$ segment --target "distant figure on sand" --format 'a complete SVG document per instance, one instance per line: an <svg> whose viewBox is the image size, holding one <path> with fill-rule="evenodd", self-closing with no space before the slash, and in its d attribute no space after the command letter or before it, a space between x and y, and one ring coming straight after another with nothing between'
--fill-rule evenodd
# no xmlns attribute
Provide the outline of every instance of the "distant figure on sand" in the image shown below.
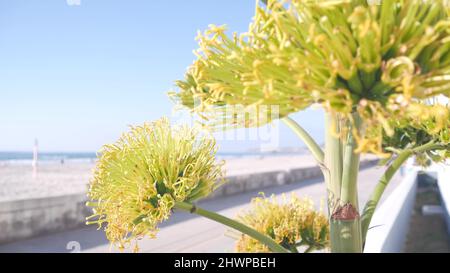
<svg viewBox="0 0 450 273"><path fill-rule="evenodd" d="M33 158L32 162L33 172L33 178L36 178L37 174L38 156L38 141L39 140L35 139L33 150Z"/></svg>

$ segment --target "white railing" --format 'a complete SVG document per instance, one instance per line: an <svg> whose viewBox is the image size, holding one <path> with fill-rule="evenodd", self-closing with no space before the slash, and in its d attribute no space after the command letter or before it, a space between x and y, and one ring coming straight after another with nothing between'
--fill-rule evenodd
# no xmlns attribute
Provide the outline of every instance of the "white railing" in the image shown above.
<svg viewBox="0 0 450 273"><path fill-rule="evenodd" d="M417 170L411 169L407 169L405 178L397 187L388 198L376 211L372 219L369 231L368 232L364 253L395 253L402 252L404 247L409 229L411 216L415 201L417 185Z"/></svg>
<svg viewBox="0 0 450 273"><path fill-rule="evenodd" d="M441 167L438 171L438 187L439 187L442 204L442 206L444 210L444 215L443 215L445 219L447 224L447 229L450 236L450 168L447 164L447 166L442 166L441 164Z"/></svg>

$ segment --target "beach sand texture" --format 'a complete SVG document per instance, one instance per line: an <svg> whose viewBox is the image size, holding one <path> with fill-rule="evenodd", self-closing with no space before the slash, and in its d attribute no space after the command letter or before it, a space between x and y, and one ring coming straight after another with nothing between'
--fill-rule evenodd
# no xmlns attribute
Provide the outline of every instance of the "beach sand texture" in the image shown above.
<svg viewBox="0 0 450 273"><path fill-rule="evenodd" d="M91 176L94 163L86 162L66 162L65 164L53 163L55 164L47 163L39 165L36 177L33 177L33 168L29 165L19 165L15 164L5 165L0 165L0 202L7 201L75 194L86 192L88 183ZM313 157L309 155L291 155L286 156L244 157L239 158L227 159L225 165L225 171L227 176L245 175L255 173L259 173L317 166L317 164Z"/></svg>
<svg viewBox="0 0 450 273"><path fill-rule="evenodd" d="M47 163L39 166L36 176L34 177L31 165L4 165L0 166L0 202L7 201L46 197L53 196L57 196L80 193L87 191L87 184L91 175L91 171L94 165L93 163L70 162L63 165L55 163L55 164Z"/></svg>

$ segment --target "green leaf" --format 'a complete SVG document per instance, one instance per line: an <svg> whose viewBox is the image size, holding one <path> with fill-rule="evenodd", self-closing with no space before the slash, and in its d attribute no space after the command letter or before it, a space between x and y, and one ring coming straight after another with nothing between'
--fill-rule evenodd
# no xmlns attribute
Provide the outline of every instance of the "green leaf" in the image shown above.
<svg viewBox="0 0 450 273"><path fill-rule="evenodd" d="M168 190L163 181L157 181L155 184L156 189L158 194L162 196L167 193L168 193Z"/></svg>
<svg viewBox="0 0 450 273"><path fill-rule="evenodd" d="M159 204L158 203L159 198L157 196L153 196L151 197L147 200L145 201L151 204L154 208L158 208Z"/></svg>
<svg viewBox="0 0 450 273"><path fill-rule="evenodd" d="M135 219L133 220L133 224L136 225L140 224L142 221L144 219L148 216L146 215L141 215L139 216Z"/></svg>

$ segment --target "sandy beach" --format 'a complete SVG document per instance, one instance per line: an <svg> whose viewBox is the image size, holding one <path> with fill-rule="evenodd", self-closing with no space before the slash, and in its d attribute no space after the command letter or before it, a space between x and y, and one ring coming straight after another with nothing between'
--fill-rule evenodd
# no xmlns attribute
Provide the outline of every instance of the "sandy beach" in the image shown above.
<svg viewBox="0 0 450 273"><path fill-rule="evenodd" d="M46 163L39 165L37 173L34 177L32 166L23 164L6 164L0 165L0 202L5 201L17 200L76 194L86 192L88 182L91 176L95 163L93 162L73 162L69 161L64 164L56 163ZM258 158L256 157L227 159L225 163L225 169L226 175L233 175L246 174L263 171L267 171L292 168L296 167L311 166L315 163L311 156L278 156Z"/></svg>
<svg viewBox="0 0 450 273"><path fill-rule="evenodd" d="M56 163L48 163L40 165L35 178L33 172L31 165L20 165L16 164L0 166L0 202L6 201L26 199L65 195L78 193L86 191L88 183L94 164L87 162L69 162L63 165Z"/></svg>
<svg viewBox="0 0 450 273"><path fill-rule="evenodd" d="M57 196L81 193L85 192L95 164L94 162L76 162L68 161L64 164L56 163L44 163L39 165L36 176L33 175L33 170L30 165L20 164L6 164L0 165L0 202L6 201ZM310 166L315 166L315 161L310 155L300 155L298 156L275 156L240 158L227 159L225 162L225 169L226 175L234 175L247 174L264 171L280 170Z"/></svg>
<svg viewBox="0 0 450 273"><path fill-rule="evenodd" d="M64 164L56 163L46 163L39 165L37 175L33 177L33 168L29 165L17 165L19 164L0 165L0 202L5 201L17 200L74 194L86 192L88 182L91 176L94 162L74 162L68 161ZM308 155L286 155L284 156L246 157L227 159L225 162L225 172L227 176L241 175L262 172L276 171L318 166L312 156Z"/></svg>

